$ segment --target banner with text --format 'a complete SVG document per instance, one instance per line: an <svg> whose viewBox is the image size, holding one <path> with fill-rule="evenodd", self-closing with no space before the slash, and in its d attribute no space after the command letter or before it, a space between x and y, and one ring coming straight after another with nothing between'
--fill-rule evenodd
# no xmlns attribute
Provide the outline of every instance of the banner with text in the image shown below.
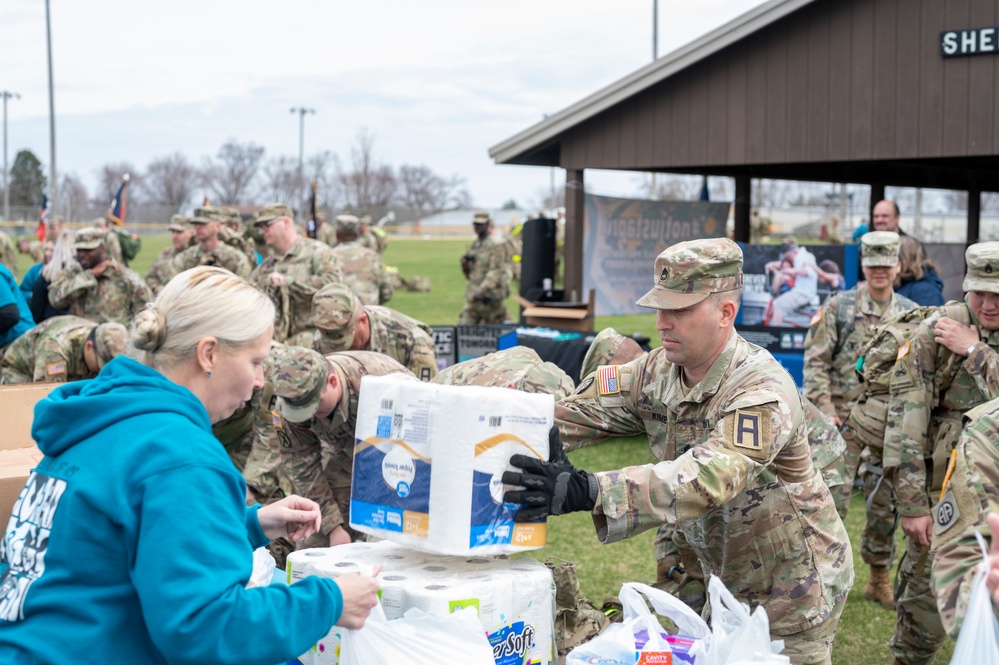
<svg viewBox="0 0 999 665"><path fill-rule="evenodd" d="M724 235L731 203L725 202L691 202L624 199L586 194L585 199L584 230L584 294L594 288L596 292L595 314L602 315L649 313L648 309L636 306L635 302L652 287L655 258L667 247L681 241Z"/></svg>

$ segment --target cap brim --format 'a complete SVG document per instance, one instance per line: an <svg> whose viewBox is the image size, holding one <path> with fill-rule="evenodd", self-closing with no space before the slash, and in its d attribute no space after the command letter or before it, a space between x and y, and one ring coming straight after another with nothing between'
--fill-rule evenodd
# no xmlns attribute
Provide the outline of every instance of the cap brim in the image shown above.
<svg viewBox="0 0 999 665"><path fill-rule="evenodd" d="M318 408L319 402L319 398L301 405L292 405L282 398L278 397L278 408L283 418L288 421L294 423L299 423L308 421L314 416Z"/></svg>
<svg viewBox="0 0 999 665"><path fill-rule="evenodd" d="M103 244L100 242L87 242L85 243L74 243L73 247L75 251L76 250L84 249L82 250L92 250L98 248Z"/></svg>
<svg viewBox="0 0 999 665"><path fill-rule="evenodd" d="M669 310L682 309L696 304L707 298L711 294L707 292L687 293L678 293L656 286L635 302L638 306L655 309Z"/></svg>
<svg viewBox="0 0 999 665"><path fill-rule="evenodd" d="M898 265L899 262L897 258L893 259L884 257L874 257L872 258L862 259L862 267L892 267Z"/></svg>
<svg viewBox="0 0 999 665"><path fill-rule="evenodd" d="M967 292L976 291L981 291L993 293L999 293L999 280L988 280L966 276L962 286L963 291Z"/></svg>

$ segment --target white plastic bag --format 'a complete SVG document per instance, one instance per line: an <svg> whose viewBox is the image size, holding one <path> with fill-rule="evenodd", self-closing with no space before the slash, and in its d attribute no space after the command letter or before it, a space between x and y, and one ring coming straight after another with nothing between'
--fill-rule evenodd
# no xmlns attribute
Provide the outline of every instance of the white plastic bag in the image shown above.
<svg viewBox="0 0 999 665"><path fill-rule="evenodd" d="M980 534L975 533L983 554L983 562L979 565L974 579L967 610L951 661L951 665L999 665L999 625L993 611L991 600L986 583L988 572L988 553L984 540Z"/></svg>
<svg viewBox="0 0 999 665"><path fill-rule="evenodd" d="M272 555L265 547L257 548L253 553L253 562L251 576L245 587L250 588L268 586L273 579L276 566L276 562Z"/></svg>
<svg viewBox="0 0 999 665"><path fill-rule="evenodd" d="M438 665L442 663L461 663L465 665L494 665L493 652L474 608L461 609L443 618L430 616L417 609L410 609L399 619L388 621L379 603L372 611L364 627L358 630L345 630L341 642L340 665Z"/></svg>
<svg viewBox="0 0 999 665"><path fill-rule="evenodd" d="M676 651L671 659L673 663L700 663L699 658L710 638L710 631L706 623L692 610L676 597L647 585L638 583L625 583L622 587L619 597L623 607L623 618L621 624L612 624L592 640L573 649L566 655L566 665L583 665L599 661L603 665L634 665L642 652L648 656L656 652L669 653L674 651L657 619L649 610L642 595L647 597L658 615L668 618L676 625L681 635L695 640L690 652L682 656ZM635 644L644 642L640 647Z"/></svg>
<svg viewBox="0 0 999 665"><path fill-rule="evenodd" d="M705 657L697 661L697 665L731 665L735 663L763 663L778 665L789 663L789 658L778 654L783 648L783 641L771 642L768 617L764 608L760 605L751 613L746 605L737 600L717 576L711 576L708 585L708 593L711 604L712 635L710 647Z"/></svg>

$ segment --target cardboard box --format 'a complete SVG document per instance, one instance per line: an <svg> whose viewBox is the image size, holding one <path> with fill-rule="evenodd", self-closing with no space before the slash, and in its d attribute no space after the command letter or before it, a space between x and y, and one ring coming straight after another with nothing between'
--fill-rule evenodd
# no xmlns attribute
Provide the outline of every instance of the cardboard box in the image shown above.
<svg viewBox="0 0 999 665"><path fill-rule="evenodd" d="M38 383L6 386L0 386L0 420L3 424L0 434L0 528L6 528L13 506L23 487L29 473L43 457L31 437L34 405L59 384L49 383Z"/></svg>
<svg viewBox="0 0 999 665"><path fill-rule="evenodd" d="M516 295L516 299L523 307L523 320L526 325L587 332L594 332L594 290L590 289L587 303L535 303Z"/></svg>

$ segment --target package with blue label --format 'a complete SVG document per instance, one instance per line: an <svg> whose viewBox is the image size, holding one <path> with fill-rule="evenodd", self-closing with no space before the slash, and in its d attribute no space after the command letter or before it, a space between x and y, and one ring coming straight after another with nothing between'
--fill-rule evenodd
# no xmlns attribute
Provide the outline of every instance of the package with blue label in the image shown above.
<svg viewBox="0 0 999 665"><path fill-rule="evenodd" d="M445 386L393 376L362 378L357 414L350 509L350 525L357 530L400 543L415 549L449 555L502 554L544 547L546 540L545 522L515 523L513 518L520 505L503 503L502 472L512 469L508 460L516 453L548 460L548 433L554 421L554 401L551 395L476 386Z"/></svg>

